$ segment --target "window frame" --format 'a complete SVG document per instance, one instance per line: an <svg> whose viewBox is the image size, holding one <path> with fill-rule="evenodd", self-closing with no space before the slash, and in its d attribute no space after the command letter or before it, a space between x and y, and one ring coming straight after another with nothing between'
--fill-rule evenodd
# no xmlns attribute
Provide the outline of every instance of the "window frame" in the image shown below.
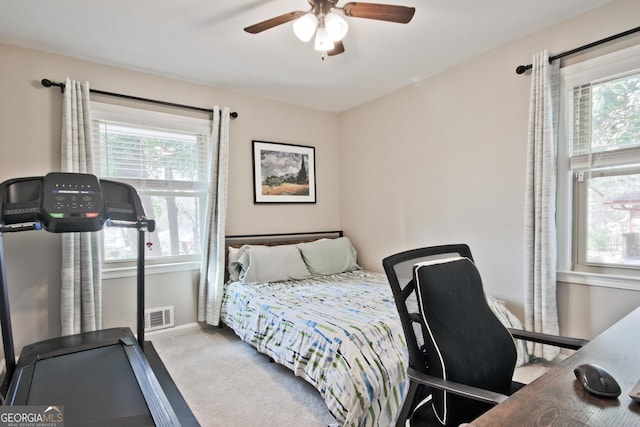
<svg viewBox="0 0 640 427"><path fill-rule="evenodd" d="M206 151L210 150L211 119L200 118L184 115L168 113L95 101L91 101L92 115L92 121L101 120L122 123L131 126L158 128L164 128L169 131L196 133L208 136L204 142ZM147 274L153 274L192 270L199 270L201 263L202 254L189 254L187 255L170 255L146 259ZM105 260L103 232L101 235L101 243L103 251L101 260L104 279L136 276L136 260ZM206 212L206 202L208 191L208 182L202 181L176 181L164 190L178 190L178 195L182 192L194 194L200 193L200 197L203 202L200 207L200 216L202 221ZM139 188L142 181L153 181L136 178L132 179L126 179L107 176L98 171L97 175L101 178L125 182L139 189L140 194L153 195L163 191L159 189L150 189ZM95 151L101 153L100 137L94 136Z"/></svg>
<svg viewBox="0 0 640 427"><path fill-rule="evenodd" d="M622 266L610 267L612 266L601 267L594 265L584 268L575 249L579 244L580 230L576 218L575 210L586 207L580 204L585 198L587 185L576 188L579 178L572 168L570 153L573 137L573 88L578 85L601 80L608 80L617 76L625 75L635 70L640 71L640 44L560 69L560 102L558 139L557 242L558 253L557 274L558 281L572 283L637 290L640 283L640 269ZM634 157L631 161L640 160L640 147L630 149L622 149L614 155ZM588 155L574 156L573 162L582 161L588 165Z"/></svg>

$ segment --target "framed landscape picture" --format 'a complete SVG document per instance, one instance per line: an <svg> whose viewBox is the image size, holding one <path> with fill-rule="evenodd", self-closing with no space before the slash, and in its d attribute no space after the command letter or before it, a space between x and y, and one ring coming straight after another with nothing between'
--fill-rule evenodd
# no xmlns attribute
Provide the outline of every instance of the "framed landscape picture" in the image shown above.
<svg viewBox="0 0 640 427"><path fill-rule="evenodd" d="M315 167L315 147L259 141L253 140L254 203L316 203Z"/></svg>

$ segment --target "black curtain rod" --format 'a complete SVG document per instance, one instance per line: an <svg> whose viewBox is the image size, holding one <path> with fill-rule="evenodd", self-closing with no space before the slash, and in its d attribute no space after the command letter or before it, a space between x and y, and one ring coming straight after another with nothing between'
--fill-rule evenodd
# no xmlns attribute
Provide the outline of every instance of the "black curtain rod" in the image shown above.
<svg viewBox="0 0 640 427"><path fill-rule="evenodd" d="M167 106L181 108L203 112L212 113L212 110L204 108L186 105L151 99L127 95L117 93L98 90L94 89L90 89L90 93L92 93L120 98L145 102ZM65 91L65 83L59 82L54 82L48 79L42 79L41 84L46 87L53 87L51 86L59 87L62 93ZM231 112L229 116L233 119L238 117L238 112Z"/></svg>
<svg viewBox="0 0 640 427"><path fill-rule="evenodd" d="M618 34L613 35L608 37L588 44L550 57L549 60L550 63L556 60L588 49L597 46L626 36L640 31L640 27L637 27ZM519 65L516 69L516 74L522 74L526 71L532 68L532 64L527 65Z"/></svg>

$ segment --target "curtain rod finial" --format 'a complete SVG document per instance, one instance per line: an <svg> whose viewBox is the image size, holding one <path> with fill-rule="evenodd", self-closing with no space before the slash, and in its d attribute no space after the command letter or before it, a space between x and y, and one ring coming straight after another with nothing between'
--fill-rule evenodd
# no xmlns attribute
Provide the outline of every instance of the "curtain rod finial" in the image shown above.
<svg viewBox="0 0 640 427"><path fill-rule="evenodd" d="M56 86L60 88L62 94L63 92L64 94L65 84L63 83L57 83L45 78L41 80L41 84L45 87L49 87Z"/></svg>
<svg viewBox="0 0 640 427"><path fill-rule="evenodd" d="M516 69L516 73L518 74L522 74L526 72L528 69L532 68L531 65L527 66L523 65L519 65Z"/></svg>

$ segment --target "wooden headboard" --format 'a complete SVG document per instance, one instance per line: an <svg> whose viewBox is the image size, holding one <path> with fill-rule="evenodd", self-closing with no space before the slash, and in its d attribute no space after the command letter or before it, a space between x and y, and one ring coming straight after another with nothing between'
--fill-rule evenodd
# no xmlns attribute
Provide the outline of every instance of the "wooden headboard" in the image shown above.
<svg viewBox="0 0 640 427"><path fill-rule="evenodd" d="M342 230L335 230L333 231L317 231L305 232L283 233L260 234L248 235L229 235L225 236L225 262L224 266L225 272L225 282L228 278L228 273L227 269L228 263L228 246L238 248L246 244L257 245L265 245L270 246L288 244L294 244L307 242L323 238L328 238L333 239L343 237L344 234Z"/></svg>
<svg viewBox="0 0 640 427"><path fill-rule="evenodd" d="M319 231L307 232L285 233L262 234L246 235L229 235L225 236L226 246L239 247L246 244L267 245L292 244L316 240L322 238L336 238L344 236L342 230L334 231Z"/></svg>

